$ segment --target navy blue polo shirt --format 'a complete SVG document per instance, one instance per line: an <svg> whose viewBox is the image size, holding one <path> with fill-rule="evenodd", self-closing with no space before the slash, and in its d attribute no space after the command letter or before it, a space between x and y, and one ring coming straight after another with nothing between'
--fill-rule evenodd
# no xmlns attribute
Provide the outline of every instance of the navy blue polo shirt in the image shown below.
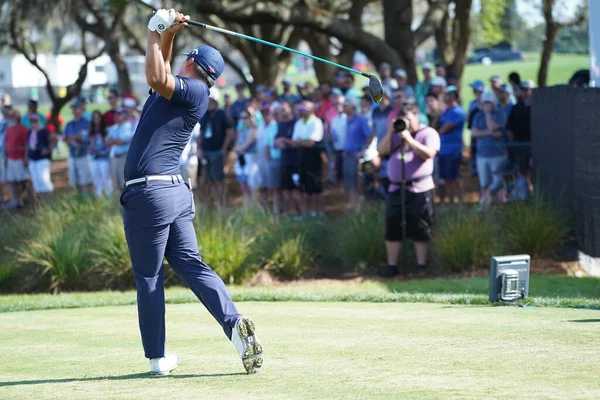
<svg viewBox="0 0 600 400"><path fill-rule="evenodd" d="M298 166L298 149L291 147L286 147L281 150L281 164L284 166ZM278 131L275 137L275 139L282 137L290 139L292 138L295 124L297 120L292 120L290 121L283 121L278 123Z"/></svg>
<svg viewBox="0 0 600 400"><path fill-rule="evenodd" d="M193 128L204 115L208 109L209 89L205 83L196 79L176 76L174 93L170 101L154 91L144 105L143 110L129 149L125 165L125 179L129 180L150 175L172 175L180 173L179 159L190 138Z"/></svg>

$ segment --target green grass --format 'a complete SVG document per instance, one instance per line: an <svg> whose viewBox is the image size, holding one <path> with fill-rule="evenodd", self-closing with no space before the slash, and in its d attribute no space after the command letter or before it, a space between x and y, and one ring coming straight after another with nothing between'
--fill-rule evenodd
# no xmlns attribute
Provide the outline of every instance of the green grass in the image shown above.
<svg viewBox="0 0 600 400"><path fill-rule="evenodd" d="M168 378L151 378L147 376L148 363L142 356L135 306L0 314L0 341L3 345L3 357L0 372L0 397L4 399L129 399L134 398L157 399L171 398L184 399L470 399L508 398L518 393L518 398L571 399L600 398L600 354L597 350L600 320L594 310L453 306L428 304L290 303L258 303L238 303L240 311L254 319L265 350L265 365L260 375L246 376L234 350L210 315L198 304L167 306L167 341L169 351L180 355L182 365Z"/></svg>
<svg viewBox="0 0 600 400"><path fill-rule="evenodd" d="M234 301L265 301L274 302L287 301L320 302L340 301L349 302L423 302L453 304L488 304L488 277L475 277L466 279L434 279L388 282L366 281L361 283L340 281L323 284L315 283L295 284L267 287L254 287L230 286L229 289ZM600 307L600 278L559 276L532 275L530 283L530 298L524 302L530 305L544 307ZM29 295L8 295L0 296L0 313L33 310L130 305L135 304L135 291L103 291L82 293L76 292L67 292L56 295L43 294ZM167 302L171 304L192 303L197 301L192 292L185 288L173 287L166 290Z"/></svg>

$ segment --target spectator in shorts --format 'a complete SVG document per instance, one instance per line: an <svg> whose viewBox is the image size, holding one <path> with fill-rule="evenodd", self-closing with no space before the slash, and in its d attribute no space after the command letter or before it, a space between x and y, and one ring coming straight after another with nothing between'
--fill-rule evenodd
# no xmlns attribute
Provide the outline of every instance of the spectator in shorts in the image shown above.
<svg viewBox="0 0 600 400"><path fill-rule="evenodd" d="M516 184L518 191L519 199L525 199L528 197L531 180L531 103L533 92L535 86L532 80L526 80L521 83L519 93L520 100L511 110L506 124L507 132L510 143L510 154L511 162L518 168L519 174Z"/></svg>
<svg viewBox="0 0 600 400"><path fill-rule="evenodd" d="M51 163L52 147L50 133L47 129L42 127L40 118L36 115L31 115L29 120L31 128L28 134L28 158L29 162L28 166L33 188L36 194L42 196L47 196L55 190L51 180Z"/></svg>
<svg viewBox="0 0 600 400"><path fill-rule="evenodd" d="M465 113L462 108L458 103L458 90L454 85L447 88L444 98L446 105L446 110L440 115L439 120L440 149L438 155L439 177L442 184L438 186L441 205L445 203L446 197L452 204L457 199L460 204L463 200L462 182L460 176L460 167L462 159L463 137L463 130L466 118Z"/></svg>
<svg viewBox="0 0 600 400"><path fill-rule="evenodd" d="M504 165L506 158L506 151L505 138L502 127L502 122L504 118L502 110L496 107L496 97L492 91L486 91L482 96L483 110L474 116L472 133L473 137L477 138L477 168L481 192L479 206L478 210L488 209L491 205L493 201L494 189L499 189L501 186L500 168Z"/></svg>
<svg viewBox="0 0 600 400"><path fill-rule="evenodd" d="M10 200L5 206L8 208L19 208L23 207L23 199L27 181L29 177L27 169L28 165L28 155L27 142L28 130L21 123L21 116L17 110L12 109L7 117L8 121L8 125L5 132L4 144L5 156L4 160L5 176L5 180L9 185Z"/></svg>
<svg viewBox="0 0 600 400"><path fill-rule="evenodd" d="M250 111L245 111L240 114L241 129L238 129L236 144L234 151L237 155L237 159L235 167L235 173L242 192L244 207L257 204L257 190L260 183L258 166L256 161L257 145L257 125L255 117Z"/></svg>
<svg viewBox="0 0 600 400"><path fill-rule="evenodd" d="M265 181L263 185L273 197L273 211L276 216L281 212L281 192L280 188L281 174L281 150L275 146L275 138L278 132L278 123L280 111L280 107L276 107L273 113L269 110L264 110L263 115L265 122L263 126L259 129L259 135L262 139L263 148L260 150L264 152L267 163L267 170L265 176Z"/></svg>
<svg viewBox="0 0 600 400"><path fill-rule="evenodd" d="M19 208L23 207L23 200L29 175L27 168L29 162L27 144L27 129L21 123L21 116L17 110L12 109L8 116L8 126L4 135L4 157L5 179L9 186L10 194L10 200L6 205L7 208Z"/></svg>
<svg viewBox="0 0 600 400"><path fill-rule="evenodd" d="M323 141L323 122L314 115L314 104L309 101L303 101L300 108L301 118L295 123L292 139L299 152L299 179L301 196L300 201L301 212L304 216L309 215L314 217L323 215L321 202L322 184L322 163L320 143Z"/></svg>
<svg viewBox="0 0 600 400"><path fill-rule="evenodd" d="M105 125L108 128L115 124L115 117L116 111L119 107L119 101L120 99L118 91L114 89L109 90L108 100L111 108L105 112L103 117Z"/></svg>
<svg viewBox="0 0 600 400"><path fill-rule="evenodd" d="M434 201L433 160L440 147L440 139L438 133L432 128L419 123L419 112L415 103L405 105L397 116L408 121L407 129L401 132L396 132L392 123L385 137L378 147L379 155L391 157L388 166L388 173L391 183L386 203L386 240L387 262L388 266L384 273L385 277L392 277L399 274L397 263L403 240L412 239L414 243L417 265L413 271L424 276L426 269L428 242L430 241L434 210ZM406 238L403 237L402 209L405 208L406 224ZM402 202L402 184L403 174L406 186L404 204ZM408 266L403 266L403 272L409 272ZM402 146L404 146L404 160L402 156Z"/></svg>
<svg viewBox="0 0 600 400"><path fill-rule="evenodd" d="M0 204L4 203L4 196L2 188L5 181L5 133L9 123L9 114L13 111L12 106L4 103L4 98L2 98L2 106L0 120Z"/></svg>
<svg viewBox="0 0 600 400"><path fill-rule="evenodd" d="M347 130L347 125L348 117L344 110L345 97L341 95L336 97L336 105L338 113L333 119L330 124L326 126L329 136L331 137L332 149L328 157L329 179L335 186L343 181L343 156Z"/></svg>
<svg viewBox="0 0 600 400"><path fill-rule="evenodd" d="M296 215L300 212L300 194L298 190L299 184L298 151L295 147L292 138L296 121L293 114L291 104L286 102L280 108L280 120L278 123L278 130L275 139L274 145L281 150L281 175L280 182L283 200L283 206Z"/></svg>
<svg viewBox="0 0 600 400"><path fill-rule="evenodd" d="M134 132L132 125L127 120L127 113L124 108L120 108L115 111L115 123L107 129L108 134L105 140L106 145L111 146L110 153L111 175L116 188L124 190L125 186L124 170L126 158Z"/></svg>
<svg viewBox="0 0 600 400"><path fill-rule="evenodd" d="M470 104L468 109L467 116L467 127L472 133L473 126L473 122L474 116L478 113L482 111L483 105L482 100L481 102L482 95L485 90L485 84L480 80L476 80L470 84L473 91L474 99ZM477 175L476 158L477 154L477 149L476 145L477 139L471 133L471 138L470 153L471 161L470 168L472 177Z"/></svg>
<svg viewBox="0 0 600 400"><path fill-rule="evenodd" d="M204 178L209 187L209 195L217 205L226 205L226 189L224 179L224 167L228 151L235 138L235 133L233 121L226 113L224 109L219 109L217 98L212 95L209 98L208 110L200 122L201 130L198 147L199 149L199 157L204 167Z"/></svg>
<svg viewBox="0 0 600 400"><path fill-rule="evenodd" d="M46 120L44 116L38 110L38 103L35 99L30 99L27 104L27 112L23 115L21 123L25 126L28 130L31 129L30 119L33 115L38 116L42 128L46 128Z"/></svg>
<svg viewBox="0 0 600 400"><path fill-rule="evenodd" d="M413 97L415 94L413 87L408 84L408 77L406 71L403 69L396 69L393 75L396 80L397 84L397 88L402 90L406 96ZM394 91L391 89L390 93Z"/></svg>
<svg viewBox="0 0 600 400"><path fill-rule="evenodd" d="M363 116L357 113L356 101L347 98L344 103L344 111L347 116L346 139L345 137L343 172L344 187L349 196L348 205L348 209L358 209L361 202L361 197L359 193L358 173L359 171L359 161L363 152L373 139L374 136L372 130L367 121Z"/></svg>
<svg viewBox="0 0 600 400"><path fill-rule="evenodd" d="M97 110L93 112L89 129L90 149L90 169L96 194L99 198L105 194L109 196L113 195L113 187L110 169L110 149L106 142L107 133L102 114Z"/></svg>
<svg viewBox="0 0 600 400"><path fill-rule="evenodd" d="M76 187L80 191L87 190L92 183L91 174L89 164L89 128L90 122L82 117L85 110L84 105L81 101L77 99L71 105L74 117L74 119L66 124L64 132L64 136L69 148L68 168L69 182L72 187Z"/></svg>

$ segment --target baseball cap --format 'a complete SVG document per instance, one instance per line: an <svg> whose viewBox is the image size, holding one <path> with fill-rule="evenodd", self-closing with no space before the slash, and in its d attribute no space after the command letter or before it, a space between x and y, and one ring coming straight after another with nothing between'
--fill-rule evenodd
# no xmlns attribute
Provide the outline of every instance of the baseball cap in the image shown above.
<svg viewBox="0 0 600 400"><path fill-rule="evenodd" d="M137 106L137 102L133 98L129 97L127 97L123 99L123 106L128 107L135 107Z"/></svg>
<svg viewBox="0 0 600 400"><path fill-rule="evenodd" d="M427 70L431 71L433 69L433 65L429 62L426 62L422 64L421 69L423 70Z"/></svg>
<svg viewBox="0 0 600 400"><path fill-rule="evenodd" d="M482 101L485 102L491 102L495 103L496 102L496 98L495 94L491 91L485 91L482 96Z"/></svg>
<svg viewBox="0 0 600 400"><path fill-rule="evenodd" d="M282 81L282 84L285 85L291 85L291 83L290 79L286 78L285 77Z"/></svg>
<svg viewBox="0 0 600 400"><path fill-rule="evenodd" d="M392 92L389 88L385 87L383 89L383 95L389 99L393 98L392 97Z"/></svg>
<svg viewBox="0 0 600 400"><path fill-rule="evenodd" d="M485 84L480 80L475 80L469 85L474 89L480 91L484 91L485 89Z"/></svg>
<svg viewBox="0 0 600 400"><path fill-rule="evenodd" d="M127 112L124 108L120 107L121 108L117 108L115 111L116 114L126 114Z"/></svg>
<svg viewBox="0 0 600 400"><path fill-rule="evenodd" d="M450 86L448 86L445 91L447 93L454 92L458 92L458 90L456 86L452 85Z"/></svg>
<svg viewBox="0 0 600 400"><path fill-rule="evenodd" d="M212 80L217 80L224 70L224 61L220 52L211 46L202 45L188 53L183 54L187 56L193 58L195 63L199 65L208 75Z"/></svg>
<svg viewBox="0 0 600 400"><path fill-rule="evenodd" d="M37 106L38 104L38 102L37 101L33 99L29 99L27 103L30 106Z"/></svg>
<svg viewBox="0 0 600 400"><path fill-rule="evenodd" d="M447 84L445 79L441 77L437 77L432 78L430 84L432 86L439 86L446 87Z"/></svg>
<svg viewBox="0 0 600 400"><path fill-rule="evenodd" d="M504 92L510 94L514 93L513 92L511 85L504 83L500 85L498 89L499 91Z"/></svg>
<svg viewBox="0 0 600 400"><path fill-rule="evenodd" d="M503 80L501 76L497 75L493 75L490 79L491 82L503 82Z"/></svg>
<svg viewBox="0 0 600 400"><path fill-rule="evenodd" d="M345 99L343 104L345 105L343 106L350 106L357 107L356 101L353 97L349 97Z"/></svg>
<svg viewBox="0 0 600 400"><path fill-rule="evenodd" d="M263 92L267 90L265 89L267 89L265 85L260 84L256 86L256 92Z"/></svg>
<svg viewBox="0 0 600 400"><path fill-rule="evenodd" d="M84 101L80 98L76 98L71 104L72 109L73 108L82 107L85 105Z"/></svg>
<svg viewBox="0 0 600 400"><path fill-rule="evenodd" d="M300 88L304 88L305 87L305 83L302 81L298 81L296 84L296 86Z"/></svg>
<svg viewBox="0 0 600 400"><path fill-rule="evenodd" d="M407 74L405 70L403 69L396 69L393 74L395 77L402 78L407 78Z"/></svg>
<svg viewBox="0 0 600 400"><path fill-rule="evenodd" d="M521 83L520 88L525 89L531 89L535 88L535 83L531 80L526 80Z"/></svg>
<svg viewBox="0 0 600 400"><path fill-rule="evenodd" d="M390 64L384 62L384 63L381 64L379 68L380 71L390 71L391 69L391 68Z"/></svg>
<svg viewBox="0 0 600 400"><path fill-rule="evenodd" d="M404 100L404 105L413 105L417 104L416 99L414 96L406 96Z"/></svg>

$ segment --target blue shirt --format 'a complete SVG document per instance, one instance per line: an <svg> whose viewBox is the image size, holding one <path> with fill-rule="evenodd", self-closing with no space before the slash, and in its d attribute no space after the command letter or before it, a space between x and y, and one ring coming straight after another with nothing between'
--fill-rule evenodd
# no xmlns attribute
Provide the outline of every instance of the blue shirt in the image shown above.
<svg viewBox="0 0 600 400"><path fill-rule="evenodd" d="M183 151L189 140L192 130L208 109L209 88L200 80L184 77L176 76L174 92L170 101L154 91L144 105L140 120L132 140L126 160L124 173L126 181L150 175L174 175L180 172L179 160Z"/></svg>
<svg viewBox="0 0 600 400"><path fill-rule="evenodd" d="M240 114L247 109L248 99L245 98L241 100L239 99L233 102L231 106L231 114L236 123L240 117Z"/></svg>
<svg viewBox="0 0 600 400"><path fill-rule="evenodd" d="M390 104L385 110L380 105L375 107L372 113L373 132L380 141L386 135L388 127L387 123L389 115L392 112L393 108Z"/></svg>
<svg viewBox="0 0 600 400"><path fill-rule="evenodd" d="M264 137L264 142L269 150L270 158L274 160L279 160L281 156L281 150L277 147L274 146L275 138L278 132L278 125L274 120L269 124L264 126L261 133Z"/></svg>
<svg viewBox="0 0 600 400"><path fill-rule="evenodd" d="M239 134L238 135L236 144L239 146L246 144L250 135L251 129L242 124L242 128L238 130ZM255 139L246 150L245 153L253 154L257 152L257 142L256 137ZM254 128L252 129L256 129L258 128Z"/></svg>
<svg viewBox="0 0 600 400"><path fill-rule="evenodd" d="M287 95L283 93L279 96L281 102L288 102L292 104L296 104L302 101L303 99L302 97L297 95L291 94Z"/></svg>
<svg viewBox="0 0 600 400"><path fill-rule="evenodd" d="M134 134L133 125L127 121L122 124L115 124L107 128L108 132L108 136L112 139L119 139L125 141L125 144L119 145L113 145L110 151L110 157L116 157L123 156L128 153L132 138Z"/></svg>
<svg viewBox="0 0 600 400"><path fill-rule="evenodd" d="M79 120L72 120L65 126L64 133L65 138L68 138L70 136L75 136L79 134L83 131L88 131L90 123L86 118L82 118ZM88 154L89 141L82 141L77 145L70 143L68 144L70 156L75 158L87 156Z"/></svg>
<svg viewBox="0 0 600 400"><path fill-rule="evenodd" d="M457 105L446 109L439 117L439 123L441 127L446 123L451 123L454 127L447 133L443 135L440 135L441 144L439 154L444 155L462 153L463 139L462 135L466 118L466 114L461 107Z"/></svg>
<svg viewBox="0 0 600 400"><path fill-rule="evenodd" d="M100 134L96 134L89 138L93 141L94 147L94 151L92 152L93 158L97 160L100 159L108 159L110 151L108 147L105 143L105 138Z"/></svg>
<svg viewBox="0 0 600 400"><path fill-rule="evenodd" d="M347 127L344 151L347 153L358 153L362 151L366 144L366 140L372 133L371 129L366 118L356 113L353 117L349 117L347 123Z"/></svg>
<svg viewBox="0 0 600 400"><path fill-rule="evenodd" d="M497 138L489 136L477 138L476 146L478 157L501 157L505 155L506 149L505 140L501 138ZM487 124L484 112L477 112L473 118L473 128L482 129L487 129ZM503 116L502 110L496 110L493 115L495 122L501 123Z"/></svg>

